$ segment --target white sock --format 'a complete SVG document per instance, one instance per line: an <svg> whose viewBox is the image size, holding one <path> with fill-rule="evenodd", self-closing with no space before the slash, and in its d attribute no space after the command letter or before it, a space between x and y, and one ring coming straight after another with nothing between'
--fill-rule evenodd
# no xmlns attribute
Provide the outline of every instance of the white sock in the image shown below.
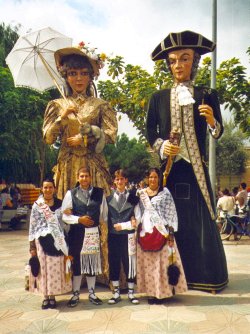
<svg viewBox="0 0 250 334"><path fill-rule="evenodd" d="M94 290L95 290L95 288L96 276L86 276L86 278L89 294L92 298L96 298Z"/></svg>
<svg viewBox="0 0 250 334"><path fill-rule="evenodd" d="M119 281L111 281L114 288L115 287L119 287Z"/></svg>
<svg viewBox="0 0 250 334"><path fill-rule="evenodd" d="M114 298L116 299L120 297L119 282L120 281L111 281L114 289L113 295L113 299Z"/></svg>
<svg viewBox="0 0 250 334"><path fill-rule="evenodd" d="M134 298L134 282L128 282L128 296L130 299Z"/></svg>
<svg viewBox="0 0 250 334"><path fill-rule="evenodd" d="M80 292L81 283L82 277L82 275L77 275L79 276L73 276L73 292L78 291Z"/></svg>

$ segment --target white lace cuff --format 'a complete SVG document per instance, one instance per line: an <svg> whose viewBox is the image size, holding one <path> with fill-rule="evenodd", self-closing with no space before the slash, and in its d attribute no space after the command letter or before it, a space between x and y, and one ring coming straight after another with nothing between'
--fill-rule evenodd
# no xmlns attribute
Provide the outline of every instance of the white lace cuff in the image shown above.
<svg viewBox="0 0 250 334"><path fill-rule="evenodd" d="M163 160L167 158L167 155L164 154L164 148L165 144L167 141L166 140L164 141L163 142L160 148L159 154L161 159Z"/></svg>
<svg viewBox="0 0 250 334"><path fill-rule="evenodd" d="M216 118L215 121L215 125L213 129L208 123L208 127L211 133L211 134L214 138L218 138L220 134L221 130L221 126L219 122L217 122Z"/></svg>
<svg viewBox="0 0 250 334"><path fill-rule="evenodd" d="M122 230L131 230L132 228L131 221L126 221L128 222L124 222L120 223Z"/></svg>
<svg viewBox="0 0 250 334"><path fill-rule="evenodd" d="M154 151L155 152L159 154L160 154L160 150L162 145L164 141L163 139L159 138L157 138L152 147Z"/></svg>

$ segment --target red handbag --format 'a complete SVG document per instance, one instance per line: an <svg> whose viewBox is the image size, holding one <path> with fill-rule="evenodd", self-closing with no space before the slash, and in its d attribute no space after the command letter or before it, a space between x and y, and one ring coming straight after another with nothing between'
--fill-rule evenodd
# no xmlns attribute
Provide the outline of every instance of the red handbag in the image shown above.
<svg viewBox="0 0 250 334"><path fill-rule="evenodd" d="M146 232L144 237L142 237L141 238L140 233L142 229L142 224L140 223L138 227L138 242L141 247L143 251L159 251L163 248L166 243L167 239L159 232L155 226L153 227L153 231L152 233L148 233Z"/></svg>

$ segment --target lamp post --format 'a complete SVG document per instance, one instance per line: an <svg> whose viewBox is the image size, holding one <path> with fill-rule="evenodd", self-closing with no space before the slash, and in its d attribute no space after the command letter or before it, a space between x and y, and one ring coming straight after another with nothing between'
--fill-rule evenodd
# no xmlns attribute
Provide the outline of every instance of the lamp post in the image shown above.
<svg viewBox="0 0 250 334"><path fill-rule="evenodd" d="M216 174L216 146L215 139L211 136L209 136L209 172L214 198L214 202L215 200L215 194ZM212 39L215 44L217 41L217 0L213 0L212 3ZM216 89L216 59L217 53L216 49L212 52L211 65L211 83L210 85L212 89Z"/></svg>

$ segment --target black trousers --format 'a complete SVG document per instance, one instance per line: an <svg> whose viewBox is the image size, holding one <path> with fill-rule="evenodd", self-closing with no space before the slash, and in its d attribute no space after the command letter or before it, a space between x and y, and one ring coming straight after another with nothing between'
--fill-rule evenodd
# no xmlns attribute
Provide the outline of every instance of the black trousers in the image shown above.
<svg viewBox="0 0 250 334"><path fill-rule="evenodd" d="M124 271L126 276L127 282L135 282L135 278L128 278L129 271L129 267L128 244L128 235L126 234L109 234L108 238L109 268L109 277L111 281L119 281L121 266L121 262L123 265Z"/></svg>

